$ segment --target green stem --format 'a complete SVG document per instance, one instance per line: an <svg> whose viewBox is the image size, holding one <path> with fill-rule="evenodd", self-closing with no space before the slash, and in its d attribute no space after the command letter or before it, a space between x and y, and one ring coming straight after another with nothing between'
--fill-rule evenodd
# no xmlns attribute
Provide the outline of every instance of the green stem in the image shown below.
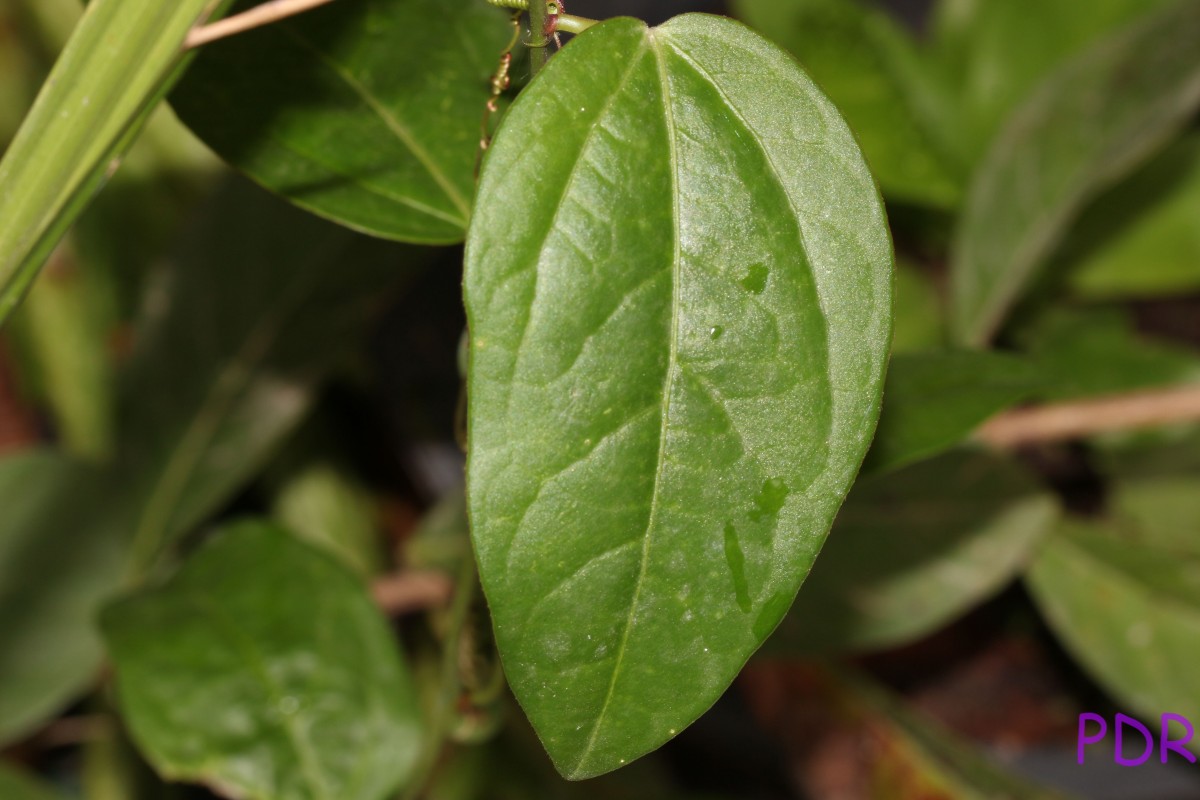
<svg viewBox="0 0 1200 800"><path fill-rule="evenodd" d="M562 32L573 34L580 34L600 21L587 18L565 14L560 14L558 17L557 29Z"/></svg>
<svg viewBox="0 0 1200 800"><path fill-rule="evenodd" d="M550 55L549 46L549 37L545 34L548 8L546 3L541 0L533 0L529 5L528 11L529 21L529 36L526 43L530 51L531 71L532 76L536 76L548 61Z"/></svg>

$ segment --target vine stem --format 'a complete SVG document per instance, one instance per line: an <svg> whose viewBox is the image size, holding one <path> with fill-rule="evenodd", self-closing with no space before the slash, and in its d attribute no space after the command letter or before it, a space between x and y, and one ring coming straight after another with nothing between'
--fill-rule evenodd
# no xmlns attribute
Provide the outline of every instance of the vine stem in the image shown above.
<svg viewBox="0 0 1200 800"><path fill-rule="evenodd" d="M1151 391L1143 391L1098 398L1037 406L1005 412L984 423L975 433L975 440L994 447L1007 449L1028 445L1067 441L1092 435L1165 426L1179 423L1200 422L1200 383Z"/></svg>
<svg viewBox="0 0 1200 800"><path fill-rule="evenodd" d="M190 49L276 22L332 2L334 0L270 0L242 13L208 24L194 28L185 39L184 49Z"/></svg>
<svg viewBox="0 0 1200 800"><path fill-rule="evenodd" d="M539 0L533 0L529 4L528 10L529 20L529 37L527 43L530 52L531 74L535 77L548 61L550 55L549 48L550 38L546 29L548 13L548 4Z"/></svg>
<svg viewBox="0 0 1200 800"><path fill-rule="evenodd" d="M376 578L371 585L372 596L377 606L389 616L397 616L412 612L444 607L448 604L454 595L454 585L452 579L440 571L409 571Z"/></svg>

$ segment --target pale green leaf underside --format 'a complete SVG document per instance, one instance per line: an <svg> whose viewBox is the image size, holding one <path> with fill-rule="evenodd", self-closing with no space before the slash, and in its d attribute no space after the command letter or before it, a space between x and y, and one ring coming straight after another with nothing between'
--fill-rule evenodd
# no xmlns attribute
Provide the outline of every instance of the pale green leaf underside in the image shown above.
<svg viewBox="0 0 1200 800"><path fill-rule="evenodd" d="M1194 668L1200 649L1200 562L1195 556L1159 548L1139 531L1120 530L1107 522L1077 522L1065 525L1046 543L1027 576L1032 594L1053 630L1079 663L1122 703L1147 715L1169 710L1191 718L1200 713L1200 685Z"/></svg>
<svg viewBox="0 0 1200 800"><path fill-rule="evenodd" d="M1178 4L1088 51L1059 70L1019 109L996 140L975 179L954 245L952 282L954 333L960 344L981 345L991 338L1089 201L1110 184L1131 172L1185 124L1200 102L1200 3L1189 1Z"/></svg>
<svg viewBox="0 0 1200 800"><path fill-rule="evenodd" d="M465 291L471 328L469 502L476 548L509 681L561 772L577 779L613 769L671 739L715 700L785 612L819 548L872 435L890 336L892 254L879 199L853 138L837 113L790 57L740 25L717 17L686 15L653 30L628 18L604 23L575 40L523 94L507 117L482 172L478 209L468 236Z"/></svg>
<svg viewBox="0 0 1200 800"><path fill-rule="evenodd" d="M231 526L201 548L167 584L122 601L106 610L101 625L116 667L118 699L130 731L151 763L165 776L202 781L224 789L223 794L260 800L384 800L412 772L419 746L419 716L415 691L387 623L374 606L362 582L328 556L263 523L247 522Z"/></svg>

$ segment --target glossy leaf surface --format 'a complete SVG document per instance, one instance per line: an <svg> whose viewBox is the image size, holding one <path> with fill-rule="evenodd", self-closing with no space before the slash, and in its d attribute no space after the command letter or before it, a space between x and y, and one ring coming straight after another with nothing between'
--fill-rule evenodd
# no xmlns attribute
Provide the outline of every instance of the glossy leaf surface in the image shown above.
<svg viewBox="0 0 1200 800"><path fill-rule="evenodd" d="M883 409L878 430L863 469L874 471L888 470L937 454L963 441L977 427L993 415L1031 396L1041 387L1040 372L1025 359L993 352L979 353L936 351L932 352L898 354L892 360L885 388Z"/></svg>
<svg viewBox="0 0 1200 800"><path fill-rule="evenodd" d="M1156 716L1166 710L1194 719L1200 712L1200 681L1194 668L1200 647L1200 557L1156 546L1103 523L1079 522L1066 525L1046 542L1028 575L1029 585L1043 614L1067 650L1114 698L1138 712Z"/></svg>
<svg viewBox="0 0 1200 800"><path fill-rule="evenodd" d="M957 342L978 346L991 339L1040 268L1046 263L1088 201L1143 163L1190 119L1200 100L1200 3L1182 2L1101 43L1055 72L1018 111L999 135L976 176L956 238L952 262L953 328Z"/></svg>
<svg viewBox="0 0 1200 800"><path fill-rule="evenodd" d="M511 108L485 164L467 248L466 295L471 334L468 484L474 541L508 679L561 773L577 779L612 770L665 742L709 707L787 610L852 480L872 433L890 338L891 253L882 210L860 153L835 109L788 56L736 22L689 14L652 30L633 20L609 20L572 41Z"/></svg>
<svg viewBox="0 0 1200 800"><path fill-rule="evenodd" d="M361 580L326 555L303 544L278 527L252 522L231 526L201 548L167 584L116 603L103 613L103 630L116 667L118 700L137 743L159 771L169 778L207 781L232 796L269 800L382 800L409 776L419 747L419 718L415 692L387 622L375 608Z"/></svg>
<svg viewBox="0 0 1200 800"><path fill-rule="evenodd" d="M26 292L51 250L103 181L112 161L128 148L161 95L169 88L184 60L183 40L194 24L225 3L221 0L93 0L0 164L0 323L8 316Z"/></svg>
<svg viewBox="0 0 1200 800"><path fill-rule="evenodd" d="M462 240L470 213L474 169L489 81L511 32L503 13L480 2L460 3L451 9L441 0L365 0L333 4L206 47L170 100L182 119L219 154L259 183L311 211L367 233L410 242L450 243ZM234 11L258 4L255 0L244 0Z"/></svg>
<svg viewBox="0 0 1200 800"><path fill-rule="evenodd" d="M956 148L953 119L944 91L924 62L911 37L883 11L853 0L736 0L733 13L791 51L840 110L855 133L877 179L888 198L952 208L961 196L966 170Z"/></svg>
<svg viewBox="0 0 1200 800"><path fill-rule="evenodd" d="M1031 550L1056 518L1056 502L1013 462L983 453L958 451L889 474L859 481L842 507L828 541L788 616L766 646L773 652L831 653L885 648L910 641L935 630L990 596L1018 574Z"/></svg>

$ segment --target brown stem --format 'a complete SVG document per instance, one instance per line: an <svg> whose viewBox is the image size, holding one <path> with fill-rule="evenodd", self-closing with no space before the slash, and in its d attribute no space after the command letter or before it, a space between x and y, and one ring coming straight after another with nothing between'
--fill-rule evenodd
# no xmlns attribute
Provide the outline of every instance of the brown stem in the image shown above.
<svg viewBox="0 0 1200 800"><path fill-rule="evenodd" d="M975 440L1000 448L1012 448L1024 445L1065 441L1103 433L1164 426L1177 423L1200 422L1200 384L1147 391L1012 410L998 415L982 425L975 433Z"/></svg>
<svg viewBox="0 0 1200 800"><path fill-rule="evenodd" d="M453 592L453 581L444 573L433 571L409 571L382 577L374 581L371 588L373 597L377 605L388 615L396 616L411 612L446 606L449 602Z"/></svg>
<svg viewBox="0 0 1200 800"><path fill-rule="evenodd" d="M332 0L269 0L245 12L193 29L185 40L184 49L191 49L224 38L270 24L332 2Z"/></svg>

